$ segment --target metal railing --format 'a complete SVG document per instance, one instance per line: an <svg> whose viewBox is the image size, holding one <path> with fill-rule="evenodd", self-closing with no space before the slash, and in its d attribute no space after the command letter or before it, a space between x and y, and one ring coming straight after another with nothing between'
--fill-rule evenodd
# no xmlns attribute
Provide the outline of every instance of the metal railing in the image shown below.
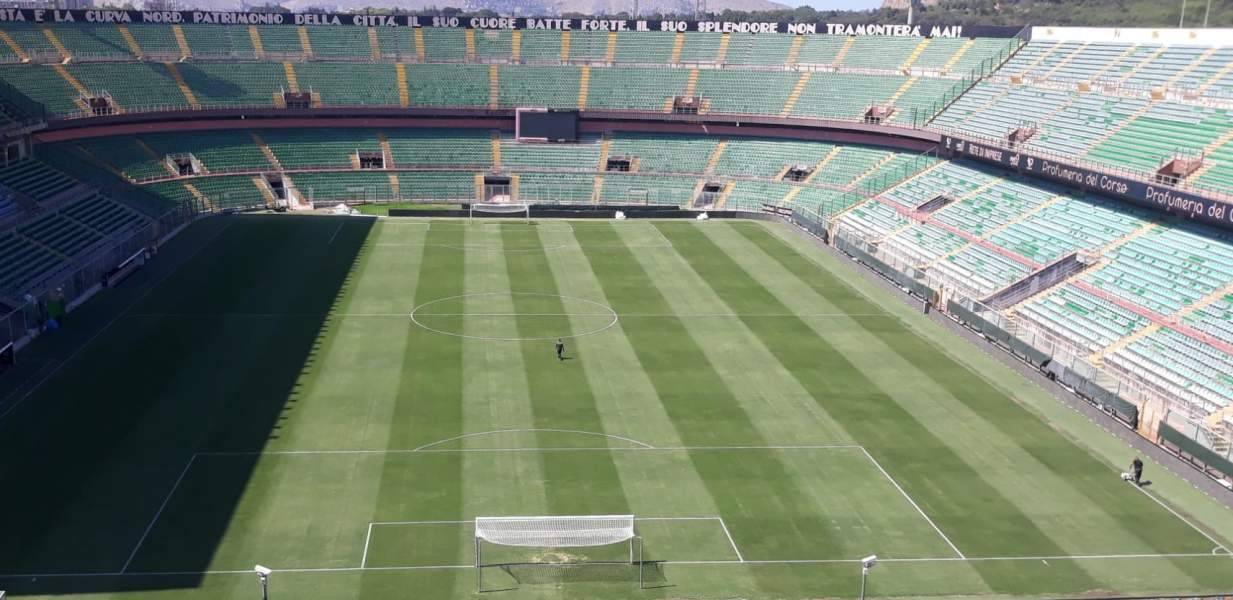
<svg viewBox="0 0 1233 600"><path fill-rule="evenodd" d="M0 348L11 342L19 345L36 335L43 324L38 307L39 303L44 303L54 294L63 298L67 307L88 296L116 266L139 251L159 242L165 235L193 219L197 214L182 208L171 210L141 226L114 234L82 251L59 268L45 274L29 285L23 296L12 299L18 306L6 314L0 316Z"/></svg>
<svg viewBox="0 0 1233 600"><path fill-rule="evenodd" d="M933 300L939 309L981 332L986 338L1040 368L1047 371L1080 395L1119 415L1132 426L1136 424L1137 409L1150 404L1195 419L1208 415L1214 404L1198 393L1183 389L1165 389L1141 373L1106 362L1092 362L1091 357L1108 348L1088 347L1061 333L1023 317L1012 317L962 293L962 282L933 277L916 267L912 259L887 250L884 244L877 244L846 228L837 227L820 212L796 211L794 221L810 232L830 232L825 236L832 244L850 254L864 255L860 262L916 294ZM1126 416L1127 411L1135 413L1131 419Z"/></svg>
<svg viewBox="0 0 1233 600"><path fill-rule="evenodd" d="M954 127L942 126L932 126L928 129L951 136L1013 152L1024 152L1040 158L1045 158L1067 165L1083 168L1100 173L1110 174L1152 185L1166 185L1174 189L1194 191L1208 198L1228 203L1233 203L1233 194L1226 188L1220 188L1201 184L1197 182L1185 181L1175 184L1163 183L1156 178L1156 173L1134 168L1121 167L1107 163L1094 161L1035 147L1026 148L1023 144L1014 147L1005 139L999 139L971 133Z"/></svg>
<svg viewBox="0 0 1233 600"><path fill-rule="evenodd" d="M915 119L913 124L919 128L925 128L935 117L941 113L972 87L998 70L1002 65L1013 57L1026 43L1021 37L1015 36L997 54L982 59L980 63L966 74L937 100L924 110L923 121L916 125Z"/></svg>

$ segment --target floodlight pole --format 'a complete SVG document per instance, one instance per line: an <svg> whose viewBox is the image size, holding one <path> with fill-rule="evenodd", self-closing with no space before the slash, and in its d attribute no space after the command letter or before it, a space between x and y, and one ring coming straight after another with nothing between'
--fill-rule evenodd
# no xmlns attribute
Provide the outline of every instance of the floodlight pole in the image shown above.
<svg viewBox="0 0 1233 600"><path fill-rule="evenodd" d="M1184 21L1186 10L1186 0L1182 0L1181 10L1181 14L1179 20L1179 29L1184 27Z"/></svg>
<svg viewBox="0 0 1233 600"><path fill-rule="evenodd" d="M862 566L861 584L860 595L860 600L865 600L866 588L867 577L869 572L869 567Z"/></svg>
<svg viewBox="0 0 1233 600"><path fill-rule="evenodd" d="M259 580L262 590L262 600L268 600L268 575L263 573L259 573Z"/></svg>

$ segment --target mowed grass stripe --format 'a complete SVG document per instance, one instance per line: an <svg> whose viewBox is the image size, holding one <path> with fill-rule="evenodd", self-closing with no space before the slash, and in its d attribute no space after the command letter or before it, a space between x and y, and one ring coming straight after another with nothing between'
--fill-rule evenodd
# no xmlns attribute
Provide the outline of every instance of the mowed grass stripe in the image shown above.
<svg viewBox="0 0 1233 600"><path fill-rule="evenodd" d="M362 252L326 323L319 347L309 362L290 400L294 405L280 436L268 445L269 450L386 448L389 442L391 417L396 406L410 323L405 317L374 318L345 316L351 314L409 314L419 281L417 274L423 259L421 242L428 228L385 228L378 225L366 231ZM354 218L341 218L345 224L333 244L355 243L348 239L359 224ZM412 239L416 244L395 248L378 246L378 242L402 239L416 229L421 229Z"/></svg>
<svg viewBox="0 0 1233 600"><path fill-rule="evenodd" d="M465 226L465 243L450 251L463 254L465 266L464 291L468 296L461 301L442 304L438 310L451 310L458 306L466 316L447 318L442 324L455 324L455 330L472 337L463 340L463 375L462 395L456 399L463 407L463 433L470 435L506 430L514 432L478 436L437 446L440 450L475 448L534 447L535 434L517 432L535 427L528 369L514 342L489 340L484 338L517 338L518 328L514 318L481 316L491 314L510 314L517 311L508 293L511 278L503 259L503 241L499 229L487 224ZM543 513L548 507L547 493L540 484L544 477L542 461L535 453L494 453L483 455L469 455L463 460L464 517ZM452 401L443 397L436 402Z"/></svg>
<svg viewBox="0 0 1233 600"><path fill-rule="evenodd" d="M774 557L787 552L802 555L807 553L839 555L843 548L804 491L798 488L778 454L771 452L700 452L689 452L691 465L701 478L747 558ZM622 328L681 439L688 445L742 444L768 445L710 364L701 348L677 319L635 319L624 322ZM621 248L622 240L612 228L592 228L575 233L608 299L618 311L666 313L671 309L630 250ZM760 587L771 590L791 583L762 572L753 571Z"/></svg>
<svg viewBox="0 0 1233 600"><path fill-rule="evenodd" d="M814 396L913 496L926 501L927 505L953 507L948 513L930 515L963 552L976 556L998 556L1003 552L1005 539L1014 539L1020 547L1043 556L1063 555L1067 553L937 437L863 375L848 359L800 319L789 317L775 320L743 319L747 325ZM666 223L657 225L693 268L735 312L791 312L693 224ZM1098 583L1074 564L1055 565L1054 580L1033 591L1041 593L1060 590L1097 589ZM1006 593L1021 593L1030 582L1008 579L1006 568L979 562L973 564L993 590Z"/></svg>
<svg viewBox="0 0 1233 600"><path fill-rule="evenodd" d="M1076 517L1056 525L1072 536L1084 532L1106 544L1082 547L1082 554L1106 553L1115 547L1126 553L1188 553L1209 551L1213 544L1115 476L1116 471L1046 424L978 373L959 365L943 351L902 326L889 327L863 318L852 321L870 336L860 344L886 354L880 365L892 364L902 369L908 384L931 390L928 398L917 402L950 403L949 412L965 423L965 432L985 438L992 451L1007 458L1031 478L1015 477L1024 481L1016 494L1038 507L1045 518L1055 518L1051 506L1061 503ZM793 290L785 304L823 298L822 293L853 295L849 287L838 281L821 281L831 276L757 224L747 224L708 230L715 241L738 247L742 255L754 254L780 263L771 268L762 268L755 276L766 285L768 278L787 277L792 280L779 286ZM1136 516L1150 519L1140 527L1131 526ZM946 427L947 422L931 423L935 431ZM866 370L874 378L877 370Z"/></svg>
<svg viewBox="0 0 1233 600"><path fill-rule="evenodd" d="M605 434L615 435L662 447L678 447L684 444L656 396L655 389L642 367L623 329L625 322L618 320L612 328L600 334L580 336L566 342L569 348L576 348L580 356L589 357L581 363L594 398L597 412ZM547 262L561 294L594 301L609 307L613 303L605 295L603 286L572 232L568 250L550 251L546 253ZM595 325L595 319L589 316L583 319L571 319L570 325L576 332ZM591 224L574 224L575 230L585 227L609 227L605 222ZM649 229L645 224L637 226Z"/></svg>
<svg viewBox="0 0 1233 600"><path fill-rule="evenodd" d="M603 433L603 427L583 366L587 358L576 345L568 352L569 360L561 361L555 356L553 340L534 340L514 343L527 367L526 376L535 427L542 429L559 429ZM610 454L595 452L550 452L541 454L548 514L627 514L630 509ZM514 307L519 315L540 314L564 315L569 312L559 298L557 284L543 252L505 252L504 257ZM537 338L568 335L569 317L554 317L545 322L542 318L521 316L515 320L520 337ZM538 228L521 225L507 225L502 228L502 238L507 247L524 248L553 244L550 240L541 240ZM591 436L562 440L562 433L539 433L540 446L593 446L606 444L607 440Z"/></svg>
<svg viewBox="0 0 1233 600"><path fill-rule="evenodd" d="M828 415L766 346L738 318L702 319L684 318L698 312L706 314L732 314L731 310L692 269L686 260L674 252L634 253L654 285L658 287L673 312L683 315L680 321L721 377L721 382L745 409L754 428L777 445L831 443L852 443L852 438ZM952 556L954 552L859 450L829 450L824 456L787 452L782 457L789 475L808 496L820 518L829 523L842 543L840 556L863 556L875 549L884 556L898 558ZM820 558L814 554L793 556L785 552L777 558ZM836 467L832 472L818 470L821 464ZM766 320L761 312L755 319Z"/></svg>
<svg viewBox="0 0 1233 600"><path fill-rule="evenodd" d="M463 368L461 339L432 333L419 327L412 327L408 329L397 401L390 426L389 449L402 450L462 433L462 390ZM423 468L411 472L399 455L386 455L382 471L380 492L373 518L380 521L462 519L463 454L447 454L423 463ZM462 294L465 269L462 252L443 245L463 243L463 231L433 230L427 233L414 299L416 305L440 298ZM380 573L365 572L361 579L358 597L381 597L390 591L390 578ZM432 574L434 586L443 593L466 585L458 581L459 575L452 570ZM449 560L465 551L459 538L435 540L440 546L435 553Z"/></svg>
<svg viewBox="0 0 1233 600"><path fill-rule="evenodd" d="M657 287L667 306L668 312L655 314L677 315L681 326L692 336L720 377L720 381L740 404L754 429L773 445L851 444L853 439L815 402L813 398L740 321L724 303L675 251L656 248L638 248L633 252L650 281ZM632 229L622 227L617 229L623 239L630 242L642 236L630 236ZM692 318L698 315L720 315L702 319ZM630 320L646 318L635 315Z"/></svg>
<svg viewBox="0 0 1233 600"><path fill-rule="evenodd" d="M817 335L826 339L871 381L946 444L1027 517L1046 535L1072 555L1131 554L1156 554L1160 552L1125 529L1129 522L1112 518L1105 507L1094 504L1063 476L1042 463L940 385L935 372L923 370L897 354L897 340L917 335L893 319L804 319ZM729 255L754 279L793 311L811 311L830 304L828 299L785 268L738 232L739 227L760 228L752 224L729 225L725 223L703 229L716 244L727 249ZM1125 581L1123 568L1114 562L1082 562L1080 566L1099 581L1112 583ZM1190 581L1189 577L1163 559L1154 566L1156 574L1169 581ZM931 514L946 514L952 507L945 505L929 505L927 497L921 501ZM1006 540L1003 555L1023 555L1012 540ZM1122 493L1138 493L1115 479L1110 479ZM986 397L986 402L1013 402L1004 395ZM875 337L868 329L886 333L888 338Z"/></svg>
<svg viewBox="0 0 1233 600"><path fill-rule="evenodd" d="M1199 553L1211 550L1212 543L1163 509L1150 498L1130 488L1116 476L1116 471L1059 433L982 377L951 359L945 352L915 334L904 335L903 327L890 329L865 319L856 318L867 332L883 341L886 348L924 373L966 407L971 415L996 429L1000 437L1012 443L1047 471L1063 489L1054 489L1054 501L1064 504L1064 510L1074 507L1101 513L1100 526L1090 531L1090 535L1110 539L1110 548L1125 548L1125 553ZM846 297L850 303L860 299L854 290L795 251L760 225L745 222L732 228L820 295ZM1177 558L1172 560L1179 570L1193 577L1195 582L1209 587L1229 582L1229 576L1199 561ZM1058 497L1072 497L1063 503Z"/></svg>
<svg viewBox="0 0 1233 600"><path fill-rule="evenodd" d="M600 334L573 338L572 345L583 359L579 361L595 401L595 409L606 434L617 435L661 447L679 447L684 445L623 329L623 324L618 321L612 328ZM720 511L697 471L687 464L669 474L656 471L654 459L644 453L626 452L614 454L616 468L632 514L646 516L719 516ZM589 262L571 232L568 251L549 251L545 256L561 294L611 304ZM572 323L575 328L594 326L591 318ZM585 224L574 223L575 230L587 226L608 228L605 223ZM733 557L726 547L721 547L719 557ZM647 224L631 224L647 233L652 230ZM655 553L658 548L650 547L647 552Z"/></svg>

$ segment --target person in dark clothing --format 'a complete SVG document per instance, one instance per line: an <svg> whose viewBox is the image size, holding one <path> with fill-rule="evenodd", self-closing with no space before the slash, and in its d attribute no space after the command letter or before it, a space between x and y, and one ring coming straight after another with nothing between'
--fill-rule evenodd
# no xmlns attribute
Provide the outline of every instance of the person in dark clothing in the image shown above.
<svg viewBox="0 0 1233 600"><path fill-rule="evenodd" d="M1136 485L1141 485L1141 481L1143 469L1143 463L1139 457L1136 457L1132 463L1132 470L1133 480Z"/></svg>
<svg viewBox="0 0 1233 600"><path fill-rule="evenodd" d="M564 361L564 356L565 346L562 339L558 338L555 344L556 355L559 361Z"/></svg>

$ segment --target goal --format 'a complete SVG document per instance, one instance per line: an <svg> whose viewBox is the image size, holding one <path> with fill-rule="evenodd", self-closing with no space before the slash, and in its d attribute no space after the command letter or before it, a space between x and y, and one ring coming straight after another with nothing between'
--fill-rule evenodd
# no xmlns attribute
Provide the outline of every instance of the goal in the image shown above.
<svg viewBox="0 0 1233 600"><path fill-rule="evenodd" d="M521 215L525 223L529 224L529 204L523 203L471 203L469 209L469 219L473 222L477 215L482 216L486 214Z"/></svg>
<svg viewBox="0 0 1233 600"><path fill-rule="evenodd" d="M484 544L546 550L588 547L613 546L619 544L628 544L628 559L619 563L637 567L639 588L643 588L644 576L642 555L643 551L642 538L636 534L633 515L606 515L602 516L537 516L515 517L476 517L475 522L475 559L477 590L482 592L484 566L512 566L508 563L485 564L483 556ZM605 564L580 558L575 560L567 555L562 555L556 566L583 566L589 564ZM616 561L606 561L612 565Z"/></svg>

